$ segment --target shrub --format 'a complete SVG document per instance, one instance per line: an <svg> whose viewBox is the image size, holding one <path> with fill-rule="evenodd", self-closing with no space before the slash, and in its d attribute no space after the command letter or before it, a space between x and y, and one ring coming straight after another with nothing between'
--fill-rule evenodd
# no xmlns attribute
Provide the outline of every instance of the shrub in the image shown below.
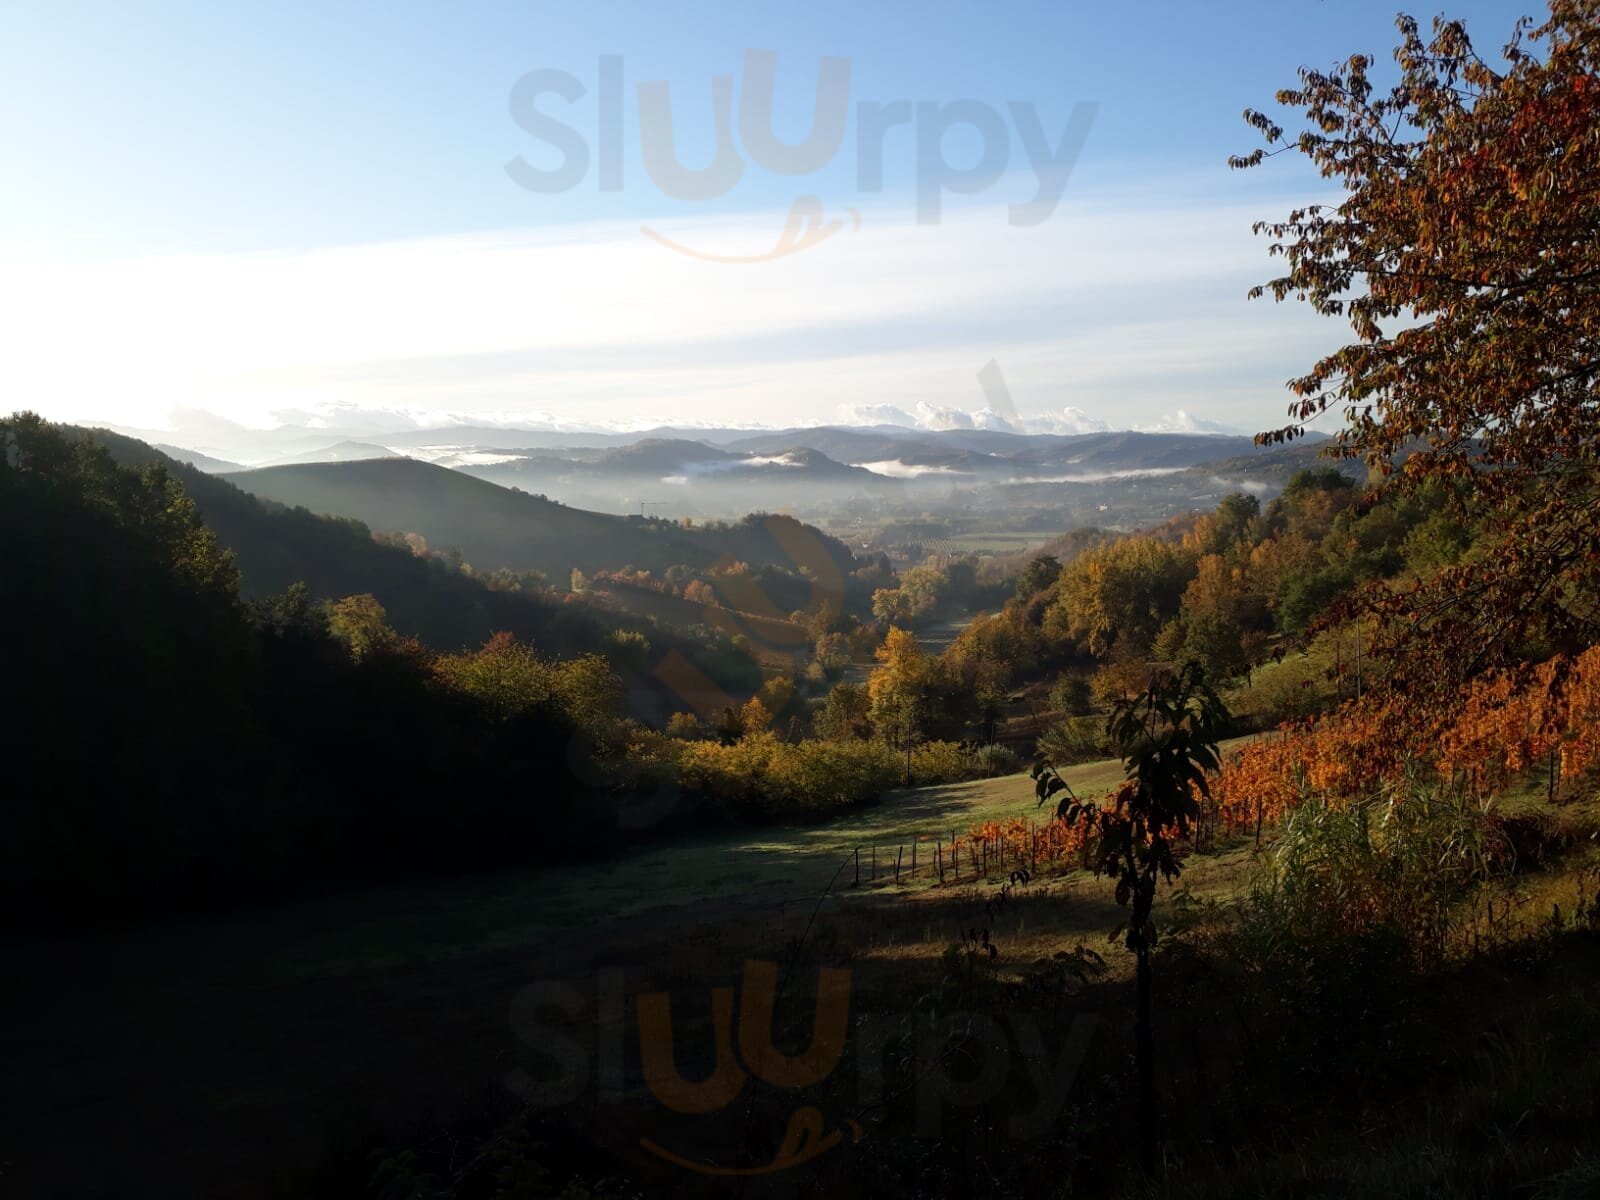
<svg viewBox="0 0 1600 1200"><path fill-rule="evenodd" d="M1051 688L1049 696L1052 708L1072 716L1080 716L1088 714L1092 707L1092 696L1089 681L1084 675L1063 674Z"/></svg>
<svg viewBox="0 0 1600 1200"><path fill-rule="evenodd" d="M785 743L763 730L726 745L712 742L683 743L678 762L684 789L701 794L728 811L772 815L824 813L857 804L897 785L903 768L892 750L877 743L854 741Z"/></svg>
<svg viewBox="0 0 1600 1200"><path fill-rule="evenodd" d="M918 786L962 781L976 776L977 769L971 758L959 744L946 741L931 741L915 745L911 757L911 766L914 779Z"/></svg>
<svg viewBox="0 0 1600 1200"><path fill-rule="evenodd" d="M1050 728L1039 738L1038 749L1052 762L1065 765L1094 761L1114 756L1116 748L1105 728L1105 720L1100 717L1074 717Z"/></svg>
<svg viewBox="0 0 1600 1200"><path fill-rule="evenodd" d="M981 777L993 777L1011 774L1021 771L1024 766L1021 756L1009 747L997 744L988 744L975 747L971 753L971 758Z"/></svg>
<svg viewBox="0 0 1600 1200"><path fill-rule="evenodd" d="M1499 823L1461 792L1412 779L1366 802L1338 803L1311 792L1289 813L1273 853L1263 860L1245 907L1245 923L1264 944L1306 944L1381 935L1400 937L1421 966L1436 962L1446 954L1458 933L1477 916L1470 904L1507 860Z"/></svg>

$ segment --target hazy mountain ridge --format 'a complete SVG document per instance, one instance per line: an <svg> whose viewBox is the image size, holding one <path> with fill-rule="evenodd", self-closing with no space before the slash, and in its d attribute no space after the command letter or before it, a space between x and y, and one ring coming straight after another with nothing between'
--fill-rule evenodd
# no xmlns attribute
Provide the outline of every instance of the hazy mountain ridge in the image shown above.
<svg viewBox="0 0 1600 1200"><path fill-rule="evenodd" d="M378 531L420 533L434 549L456 548L478 569L540 570L561 583L573 568L588 572L629 566L656 571L678 564L704 568L720 561L743 561L753 566L769 564L791 569L797 565L781 542L757 518L732 525L686 528L676 522L589 511L418 460L393 458L263 468L227 476L227 481L258 497L327 514L357 519ZM846 572L854 567L854 559L844 545L813 529L807 531L807 545Z"/></svg>
<svg viewBox="0 0 1600 1200"><path fill-rule="evenodd" d="M594 515L735 520L752 511L784 511L835 524L867 515L907 517L972 509L999 514L1018 507L1065 520L1096 518L1110 510L1115 520L1159 519L1217 495L1208 479L1171 481L1160 488L1138 482L1221 463L1239 488L1266 493L1288 477L1267 448L1242 435L1186 432L1021 433L999 429L824 425L774 430L663 428L613 434L460 426L304 446L305 430L272 430L255 452L293 442L291 450L254 463L257 469L407 457L500 487L540 495ZM588 551L612 538L605 528L576 530L588 543L578 555L562 556L548 539L543 549L454 521L431 500L391 492L323 494L315 472L277 483L267 476L248 485L279 501L357 517L377 529L423 533L434 544L455 545L477 566L522 561L545 572L655 563L662 547L619 536L624 556ZM388 478L423 482L429 472L397 468ZM556 526L574 530L582 521L568 516ZM1314 455L1319 438L1296 456Z"/></svg>
<svg viewBox="0 0 1600 1200"><path fill-rule="evenodd" d="M192 448L188 452L256 466L346 442L368 443L400 453L444 447L518 451L621 447L651 440L686 440L745 453L764 448L809 446L841 458L819 439L840 433L947 443L986 452L1004 447L1133 431L1102 428L1095 422L1025 431L1014 428L932 428L926 425L832 422L771 428L663 425L637 429L559 428L462 422L424 427L387 425L377 419L321 424L286 424L267 429L253 429L218 418L182 414L174 429L114 427L117 432L152 443ZM1193 437L1243 436L1180 412L1171 422L1137 431L1157 436L1174 434Z"/></svg>

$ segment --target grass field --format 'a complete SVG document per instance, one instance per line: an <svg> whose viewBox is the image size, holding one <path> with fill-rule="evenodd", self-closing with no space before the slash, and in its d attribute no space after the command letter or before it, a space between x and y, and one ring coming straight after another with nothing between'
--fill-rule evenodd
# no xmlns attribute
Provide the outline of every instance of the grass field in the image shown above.
<svg viewBox="0 0 1600 1200"><path fill-rule="evenodd" d="M609 861L367 890L134 930L8 947L8 987L0 991L0 1162L20 1195L43 1179L73 1194L105 1194L104 1166L159 1172L174 1194L208 1194L241 1163L271 1163L284 1172L320 1160L352 1120L361 1128L403 1129L421 1113L497 1086L516 1043L506 1023L510 1000L533 979L591 980L600 966L624 966L631 980L692 989L736 975L746 957L775 957L804 930L827 940L835 957L899 980L898 956L936 956L983 905L978 884L854 887L842 866L857 846L889 847L990 819L1035 812L1030 779L1022 776L898 792L827 825L724 831L666 841ZM1102 897L1073 900L1065 884L1049 904L1029 908L1030 936L1103 937L1110 906ZM1098 763L1067 772L1079 791L1103 790L1120 776L1117 763ZM73 1122L44 1121L41 1112L74 1111Z"/></svg>
<svg viewBox="0 0 1600 1200"><path fill-rule="evenodd" d="M818 894L855 850L879 846L885 866L898 845L908 847L919 838L965 831L975 822L1038 814L1028 776L1018 775L984 781L890 792L880 802L824 824L700 833L644 847L614 860L386 889L303 906L320 917L308 922L308 934L274 960L274 974L288 978L415 963L539 943L543 939L666 910L714 907L754 894L773 903ZM1109 761L1070 768L1065 776L1082 794L1105 790L1121 779L1120 763ZM839 883L853 879L847 868Z"/></svg>
<svg viewBox="0 0 1600 1200"><path fill-rule="evenodd" d="M1064 529L1049 531L1013 531L971 532L944 538L926 540L923 544L932 553L956 555L969 554L992 554L1001 555L1018 553L1036 546L1042 546L1069 531Z"/></svg>
<svg viewBox="0 0 1600 1200"><path fill-rule="evenodd" d="M504 1091L505 1072L523 1050L507 1018L515 997L533 981L559 981L592 1002L600 970L621 970L629 992L663 990L686 999L737 982L745 960L807 960L848 967L863 1011L903 1011L940 975L942 955L978 926L999 946L997 978L1020 982L1054 955L1081 945L1104 955L1112 987L1129 971L1128 956L1106 941L1123 917L1106 881L1078 871L1042 875L1013 890L1014 902L992 911L1002 874L932 887L927 874L897 883L882 877L895 847L992 819L1038 814L1027 775L985 781L894 792L829 824L706 832L644 847L612 860L358 891L264 909L7 948L8 987L0 990L0 1176L14 1194L114 1195L108 1171L161 1182L171 1195L299 1196L298 1174L333 1160L361 1162L370 1138L395 1139ZM1254 845L1239 841L1187 859L1181 884L1199 897L1236 895L1251 879ZM1594 857L1583 853L1563 869L1524 880L1528 920L1572 902L1572 871ZM1101 793L1120 780L1120 763L1102 762L1070 768L1065 775L1080 794ZM880 878L854 886L853 852L879 847ZM234 1189L240 1171L279 1177L276 1186ZM1571 804L1561 817L1586 835L1594 813ZM1532 785L1507 805L1541 809Z"/></svg>

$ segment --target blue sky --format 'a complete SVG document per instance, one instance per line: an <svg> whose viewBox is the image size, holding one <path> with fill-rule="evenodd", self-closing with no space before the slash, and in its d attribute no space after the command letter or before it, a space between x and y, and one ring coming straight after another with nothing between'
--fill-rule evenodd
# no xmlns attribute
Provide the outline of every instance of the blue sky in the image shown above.
<svg viewBox="0 0 1600 1200"><path fill-rule="evenodd" d="M1153 423L1178 409L1243 429L1274 423L1284 410L1283 380L1340 336L1337 327L1243 297L1272 268L1248 223L1327 192L1301 164L1283 158L1256 172L1228 173L1223 160L1255 145L1239 111L1266 104L1302 63L1323 67L1359 49L1388 60L1395 3L1288 0L1241 4L694 4L686 16L662 4L103 4L11 2L0 15L0 146L9 169L0 197L0 311L14 340L0 383L18 401L62 417L156 424L172 406L198 407L254 423L356 412L603 424L669 420L779 424L837 418L888 403L909 412L981 407L975 372L998 360L1025 416L1076 408L1117 425ZM713 156L712 77L732 76L736 126L748 50L777 52L774 133L796 142L810 129L823 56L849 62L845 134L825 166L798 176L767 171L734 130L742 175L715 199L676 199L654 183L642 160L637 85L668 82L677 159L692 168ZM860 102L916 103L922 130L953 102L980 101L1000 121L1005 170L975 194L944 196L939 224L918 223L917 127L891 129L883 143L883 190L860 189ZM585 90L573 104L547 93L537 104L588 147L588 172L561 193L533 193L512 182L507 163L553 168L563 156L517 123L510 102L518 79L538 70L563 72ZM1097 104L1060 203L1041 224L1015 228L1007 215L1038 187L1009 103L1023 103L1053 144L1078 105ZM800 197L812 195L835 234L786 258L733 264L673 252L641 226L699 255L747 260L770 252ZM602 55L621 60L621 189L600 190ZM1523 4L1452 4L1486 49L1499 48ZM983 147L972 128L953 126L938 148L952 169L974 165Z"/></svg>

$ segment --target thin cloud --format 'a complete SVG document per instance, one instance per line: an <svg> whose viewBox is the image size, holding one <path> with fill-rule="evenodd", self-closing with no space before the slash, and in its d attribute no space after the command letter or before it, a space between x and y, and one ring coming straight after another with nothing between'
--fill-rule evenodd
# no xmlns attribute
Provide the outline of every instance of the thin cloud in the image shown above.
<svg viewBox="0 0 1600 1200"><path fill-rule="evenodd" d="M1283 407L1281 385L1337 333L1287 309L1244 302L1244 288L1266 275L1265 257L1248 230L1261 205L1171 206L1134 212L1082 203L1036 229L1008 228L1001 210L969 209L934 227L882 218L791 258L749 266L718 266L669 253L616 222L273 254L180 255L50 262L33 255L0 263L0 319L13 337L0 382L18 402L56 416L156 425L184 406L253 426L309 416L330 429L368 427L375 412L412 424L539 422L554 427L750 423L751 414L783 413L777 424L827 423L845 408L897 423L999 428L1006 419L985 411L974 373L990 357L1000 363L1025 426L1117 413L1119 425L1154 424L1176 409L1237 428L1275 422ZM684 242L728 254L770 232L773 214L678 223L668 228Z"/></svg>

